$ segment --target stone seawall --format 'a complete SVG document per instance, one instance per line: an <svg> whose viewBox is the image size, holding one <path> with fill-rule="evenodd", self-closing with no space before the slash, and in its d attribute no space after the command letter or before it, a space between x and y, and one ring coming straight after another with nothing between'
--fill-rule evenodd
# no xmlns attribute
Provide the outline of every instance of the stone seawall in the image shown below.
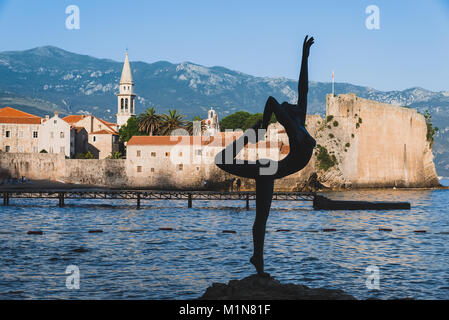
<svg viewBox="0 0 449 320"><path fill-rule="evenodd" d="M6 176L17 178L24 176L28 179L35 180L46 180L77 184L102 186L113 187L124 187L128 186L128 181L125 168L125 160L116 160L104 159L100 160L66 159L64 155L56 154L8 153L0 153L0 168L4 171Z"/></svg>

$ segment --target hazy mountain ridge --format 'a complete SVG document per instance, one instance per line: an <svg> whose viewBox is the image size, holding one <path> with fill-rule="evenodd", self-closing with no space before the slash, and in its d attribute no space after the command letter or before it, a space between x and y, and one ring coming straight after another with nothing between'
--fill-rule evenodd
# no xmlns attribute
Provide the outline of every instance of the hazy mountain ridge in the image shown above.
<svg viewBox="0 0 449 320"><path fill-rule="evenodd" d="M49 114L56 110L63 114L92 113L109 120L115 120L116 104L116 96L123 62L97 58L73 53L51 46L47 46L23 51L0 52L0 107L8 105L42 116ZM136 107L138 113L150 106L155 106L158 112L166 112L169 108L178 110L190 117L197 115L204 116L210 107L214 107L221 118L236 111L262 112L267 97L271 95L281 102L285 101L294 102L297 98L297 81L285 78L256 77L218 66L206 67L188 62L174 64L164 61L152 63L131 62L135 84L135 91L138 96ZM434 148L438 173L449 177L449 119L447 114L449 109L449 92L434 92L420 88L412 88L401 91L380 91L372 88L343 83L335 83L335 93L345 93L352 92L363 98L415 108L421 111L428 109L432 114L434 123L442 130L437 136ZM325 95L331 91L331 83L310 81L309 98L309 112L323 114L325 110Z"/></svg>

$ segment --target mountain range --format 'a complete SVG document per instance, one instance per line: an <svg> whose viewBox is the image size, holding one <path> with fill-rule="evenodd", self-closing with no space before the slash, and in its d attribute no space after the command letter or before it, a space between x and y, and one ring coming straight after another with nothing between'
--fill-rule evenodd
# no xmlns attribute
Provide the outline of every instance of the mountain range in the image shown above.
<svg viewBox="0 0 449 320"><path fill-rule="evenodd" d="M74 53L52 46L45 46L23 51L0 52L0 107L11 106L41 116L49 115L56 111L63 115L91 113L110 121L114 121L117 108L116 96L123 63ZM151 106L156 108L157 112L164 113L171 109L175 109L191 118L197 115L205 117L207 110L213 107L221 118L236 111L261 112L268 96L273 96L280 102L285 101L294 102L297 98L297 81L285 78L256 77L219 66L207 67L188 62L176 64L164 61L154 63L138 62L131 62L137 97L136 112L138 113ZM449 92L434 92L417 87L401 91L380 91L372 88L345 83L335 83L335 93L354 93L361 97L387 103L414 108L422 112L428 109L433 117L432 122L440 129L435 138L434 151L437 171L440 176L449 176ZM325 95L331 92L331 83L310 81L308 97L309 113L325 114Z"/></svg>

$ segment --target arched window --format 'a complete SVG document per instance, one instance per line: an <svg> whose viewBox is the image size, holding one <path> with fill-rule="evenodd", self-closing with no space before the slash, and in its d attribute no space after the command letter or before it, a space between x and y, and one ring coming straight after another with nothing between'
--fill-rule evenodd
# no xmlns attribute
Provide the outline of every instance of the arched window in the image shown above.
<svg viewBox="0 0 449 320"><path fill-rule="evenodd" d="M134 113L134 98L131 98L131 105L130 109L131 113Z"/></svg>
<svg viewBox="0 0 449 320"><path fill-rule="evenodd" d="M125 101L125 110L128 110L128 98L126 98Z"/></svg>
<svg viewBox="0 0 449 320"><path fill-rule="evenodd" d="M122 112L124 108L124 100L125 99L121 98L121 108Z"/></svg>

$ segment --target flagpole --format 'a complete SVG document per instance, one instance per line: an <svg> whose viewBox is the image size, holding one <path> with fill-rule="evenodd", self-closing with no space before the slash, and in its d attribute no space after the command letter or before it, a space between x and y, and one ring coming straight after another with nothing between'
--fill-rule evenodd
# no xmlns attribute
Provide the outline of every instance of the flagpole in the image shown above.
<svg viewBox="0 0 449 320"><path fill-rule="evenodd" d="M332 96L335 96L335 92L334 88L335 90L334 79L334 70L332 70Z"/></svg>

